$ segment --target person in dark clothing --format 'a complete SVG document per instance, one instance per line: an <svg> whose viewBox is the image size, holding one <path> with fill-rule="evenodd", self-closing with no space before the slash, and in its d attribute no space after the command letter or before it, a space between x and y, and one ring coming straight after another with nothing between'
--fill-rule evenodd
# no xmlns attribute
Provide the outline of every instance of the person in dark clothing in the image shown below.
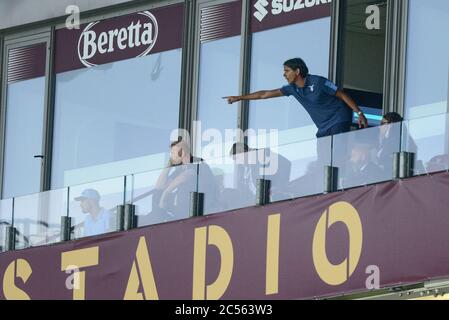
<svg viewBox="0 0 449 320"><path fill-rule="evenodd" d="M377 148L376 157L377 164L385 171L392 174L393 166L393 157L395 152L399 152L400 132L400 128L392 124L399 123L403 121L403 119L397 112L391 112L386 114L382 117L381 124L379 131L379 140Z"/></svg>

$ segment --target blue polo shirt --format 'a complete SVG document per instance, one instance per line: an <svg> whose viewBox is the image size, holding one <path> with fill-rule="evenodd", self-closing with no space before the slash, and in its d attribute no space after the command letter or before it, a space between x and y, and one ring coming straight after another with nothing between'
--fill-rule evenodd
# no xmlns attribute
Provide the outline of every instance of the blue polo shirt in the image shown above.
<svg viewBox="0 0 449 320"><path fill-rule="evenodd" d="M281 88L281 91L284 96L294 96L310 115L313 121L318 128L318 135L323 132L338 124L345 123L350 123L352 120L352 111L343 101L336 97L336 94L338 89L336 85L324 77L313 75L308 75L305 80L305 85L302 89L295 85L297 84L290 84Z"/></svg>

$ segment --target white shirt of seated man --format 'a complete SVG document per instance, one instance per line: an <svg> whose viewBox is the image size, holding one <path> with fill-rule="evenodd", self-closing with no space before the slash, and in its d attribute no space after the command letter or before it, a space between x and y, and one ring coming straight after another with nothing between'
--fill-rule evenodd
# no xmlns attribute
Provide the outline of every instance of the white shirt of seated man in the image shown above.
<svg viewBox="0 0 449 320"><path fill-rule="evenodd" d="M83 236L92 236L102 234L108 232L110 227L109 221L111 216L109 210L100 207L99 203L101 197L97 190L93 189L85 189L80 196L75 198L76 201L80 201L80 206L83 213L86 214L84 221L84 229Z"/></svg>

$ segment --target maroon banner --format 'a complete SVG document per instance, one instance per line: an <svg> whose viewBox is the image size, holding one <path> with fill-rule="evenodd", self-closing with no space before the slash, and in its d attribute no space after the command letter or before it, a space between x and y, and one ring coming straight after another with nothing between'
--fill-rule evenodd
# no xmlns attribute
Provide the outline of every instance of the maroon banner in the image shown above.
<svg viewBox="0 0 449 320"><path fill-rule="evenodd" d="M185 220L51 246L4 253L0 254L0 272L2 283L0 298L5 299L300 299L333 296L395 285L415 283L449 276L449 177L449 173L432 175L297 200Z"/></svg>
<svg viewBox="0 0 449 320"><path fill-rule="evenodd" d="M332 0L253 0L251 23L251 31L256 32L298 23L331 16L331 4Z"/></svg>
<svg viewBox="0 0 449 320"><path fill-rule="evenodd" d="M79 29L61 29L56 31L55 69L57 73L138 57L154 53L180 48L182 44L182 36L184 4L178 4L140 12L82 25Z"/></svg>

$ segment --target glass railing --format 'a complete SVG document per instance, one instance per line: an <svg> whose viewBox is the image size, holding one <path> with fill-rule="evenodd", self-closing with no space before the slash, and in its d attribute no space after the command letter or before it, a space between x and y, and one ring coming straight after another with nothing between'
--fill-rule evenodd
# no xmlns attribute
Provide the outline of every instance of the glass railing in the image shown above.
<svg viewBox="0 0 449 320"><path fill-rule="evenodd" d="M251 151L246 153L241 153L231 156L210 160L199 165L198 188L198 192L204 193L204 214L209 214L237 209L256 205L257 180L263 178L264 164L264 153L259 151Z"/></svg>
<svg viewBox="0 0 449 320"><path fill-rule="evenodd" d="M381 182L391 180L393 176L393 154L400 152L400 141L401 123L393 124L370 128L364 130L354 131L334 136L333 138L332 159L332 166L339 168L338 177L338 189L344 189L367 185Z"/></svg>
<svg viewBox="0 0 449 320"><path fill-rule="evenodd" d="M14 198L13 217L13 225L16 229L16 248L18 249L54 243L60 241L61 217L67 214L67 189L58 189L45 192Z"/></svg>
<svg viewBox="0 0 449 320"><path fill-rule="evenodd" d="M129 175L0 201L0 250L5 250L6 236L6 226L16 227L16 249L49 244L61 241L61 217L72 218L71 240L117 231L117 205L134 204L138 227L190 218L192 193L204 193L203 214L207 215L257 205L258 179L270 180L270 203L321 194L327 191L325 187L325 167L333 167L338 169L337 189L341 190L393 180L394 154L401 152L414 152L414 175L426 174L449 170L449 115L445 114L356 131L329 137L280 145L216 159Z"/></svg>
<svg viewBox="0 0 449 320"><path fill-rule="evenodd" d="M13 199L6 199L0 201L0 252L3 252L5 250L6 236L6 228L12 226L12 219L13 221L12 213L13 203Z"/></svg>
<svg viewBox="0 0 449 320"><path fill-rule="evenodd" d="M449 170L449 114L441 114L429 117L410 120L403 123L402 142L402 151L410 152L414 153L414 175L420 175Z"/></svg>
<svg viewBox="0 0 449 320"><path fill-rule="evenodd" d="M127 202L136 206L135 212L137 217L137 226L144 226L188 218L191 193L197 192L198 164L193 163L191 164L183 165L132 175L128 185L130 186L131 194L130 198Z"/></svg>
<svg viewBox="0 0 449 320"><path fill-rule="evenodd" d="M102 234L115 231L117 228L117 205L124 205L125 197L125 176L111 179L73 186L69 188L69 215L73 227L71 238L74 239Z"/></svg>
<svg viewBox="0 0 449 320"><path fill-rule="evenodd" d="M270 149L265 149L266 166L264 172L264 179L271 181L271 188L270 201L273 202L291 199L318 194L324 193L324 166L331 166L331 143L332 137L324 137L324 138L309 140L283 145Z"/></svg>

